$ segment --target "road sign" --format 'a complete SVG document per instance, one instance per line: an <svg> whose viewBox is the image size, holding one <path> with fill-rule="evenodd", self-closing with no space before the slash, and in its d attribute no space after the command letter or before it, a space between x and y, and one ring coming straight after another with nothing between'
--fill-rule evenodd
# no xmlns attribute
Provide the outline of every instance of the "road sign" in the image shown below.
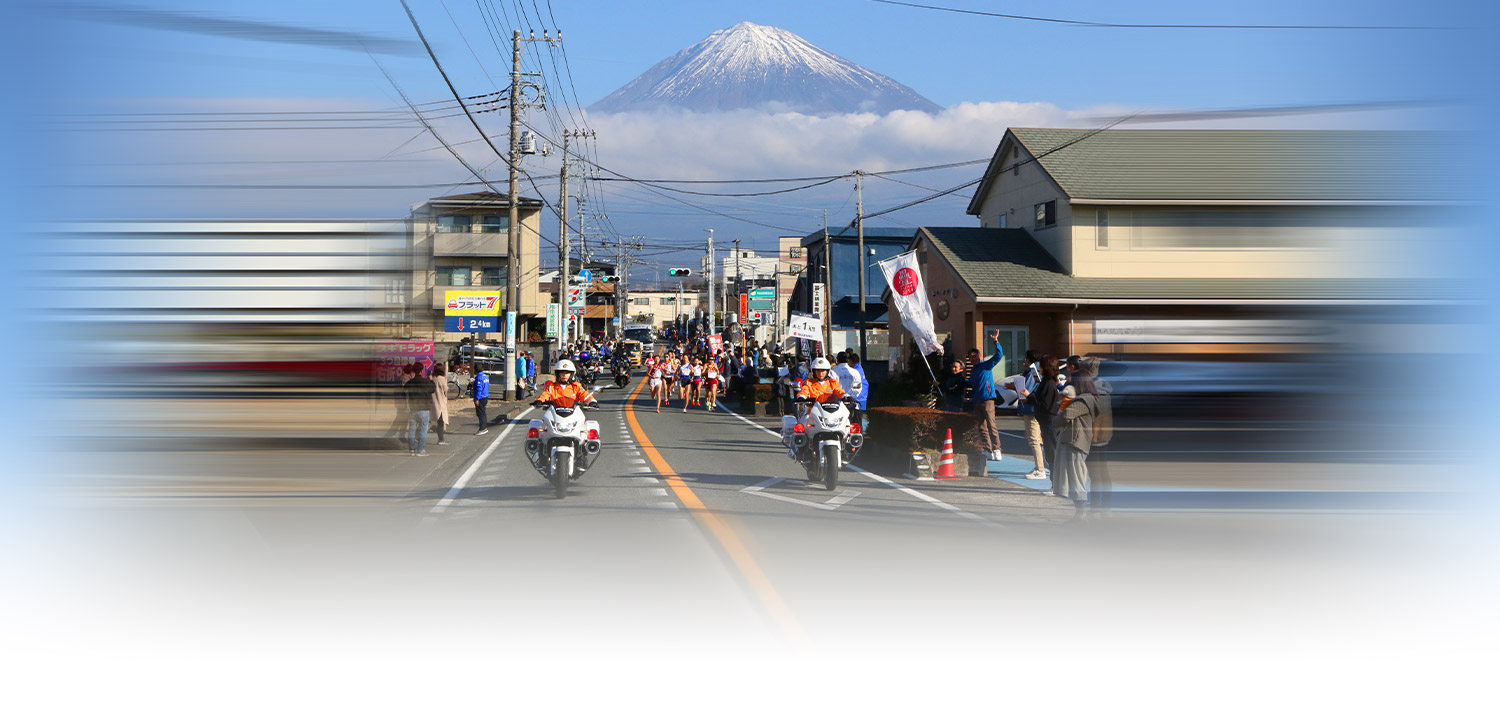
<svg viewBox="0 0 1500 720"><path fill-rule="evenodd" d="M822 323L821 318L795 313L788 320L788 335L799 338L816 341L820 341L822 337Z"/></svg>
<svg viewBox="0 0 1500 720"><path fill-rule="evenodd" d="M591 282L593 277L591 271L587 269L582 269L578 274L577 279L581 281L582 283L587 284Z"/></svg>
<svg viewBox="0 0 1500 720"><path fill-rule="evenodd" d="M486 333L499 331L499 318L494 316L483 317L463 316L445 316L445 332L475 332Z"/></svg>

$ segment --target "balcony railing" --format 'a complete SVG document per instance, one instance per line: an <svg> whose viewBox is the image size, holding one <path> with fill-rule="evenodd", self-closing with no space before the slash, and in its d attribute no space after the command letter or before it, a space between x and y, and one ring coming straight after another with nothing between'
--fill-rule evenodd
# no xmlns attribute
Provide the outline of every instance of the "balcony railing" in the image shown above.
<svg viewBox="0 0 1500 720"><path fill-rule="evenodd" d="M433 256L506 257L508 242L508 233L503 231L499 232L474 232L433 232L429 236ZM473 226L476 231L480 226Z"/></svg>

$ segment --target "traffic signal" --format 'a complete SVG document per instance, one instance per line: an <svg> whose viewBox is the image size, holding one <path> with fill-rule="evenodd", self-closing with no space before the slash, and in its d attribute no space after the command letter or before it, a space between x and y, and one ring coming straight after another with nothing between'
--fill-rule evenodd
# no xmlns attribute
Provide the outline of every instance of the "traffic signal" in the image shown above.
<svg viewBox="0 0 1500 720"><path fill-rule="evenodd" d="M690 268L669 268L669 276L680 277L685 276L689 276L693 273Z"/></svg>
<svg viewBox="0 0 1500 720"><path fill-rule="evenodd" d="M619 280L619 276L615 275L601 275L596 277L596 281L603 283L610 283L615 282Z"/></svg>

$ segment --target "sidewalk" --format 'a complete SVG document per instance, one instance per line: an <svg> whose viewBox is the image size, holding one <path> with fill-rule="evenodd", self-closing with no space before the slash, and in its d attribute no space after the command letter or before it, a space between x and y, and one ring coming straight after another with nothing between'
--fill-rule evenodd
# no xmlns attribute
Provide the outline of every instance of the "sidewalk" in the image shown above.
<svg viewBox="0 0 1500 720"><path fill-rule="evenodd" d="M436 433L428 432L427 457L412 457L397 432L398 419L402 437L405 433L404 415L386 414L379 428L362 439L301 437L223 438L186 442L166 442L120 450L97 446L76 455L67 472L59 474L60 484L86 497L185 502L219 500L240 503L328 501L334 503L423 499L434 493L440 497L459 474L505 430L498 418L514 418L528 405L528 401L491 401L488 408L492 432L476 437L477 421L471 399L449 400L448 444L439 446Z"/></svg>

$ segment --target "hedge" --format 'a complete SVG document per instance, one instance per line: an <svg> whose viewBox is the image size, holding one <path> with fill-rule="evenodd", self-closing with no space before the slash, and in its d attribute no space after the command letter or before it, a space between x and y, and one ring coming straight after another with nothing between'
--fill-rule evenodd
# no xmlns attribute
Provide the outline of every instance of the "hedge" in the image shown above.
<svg viewBox="0 0 1500 720"><path fill-rule="evenodd" d="M978 450L978 419L976 415L916 407L875 407L866 411L868 417L866 441L859 455L859 460L875 464L905 465L910 453L921 450L941 450L946 431L952 428L955 454L974 453Z"/></svg>

